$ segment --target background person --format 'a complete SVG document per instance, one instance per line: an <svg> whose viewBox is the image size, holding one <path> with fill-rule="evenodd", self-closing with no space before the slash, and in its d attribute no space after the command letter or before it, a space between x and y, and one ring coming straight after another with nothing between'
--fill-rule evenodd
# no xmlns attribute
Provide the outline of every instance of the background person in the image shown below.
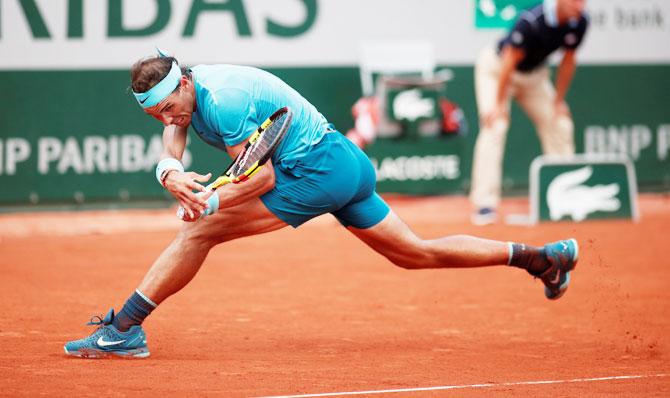
<svg viewBox="0 0 670 398"><path fill-rule="evenodd" d="M503 155L509 122L510 98L514 98L528 115L535 126L544 153L550 155L571 156L575 151L573 132L574 126L565 98L576 68L576 50L582 42L588 26L588 19L584 12L585 0L545 0L543 3L522 13L512 29L495 47L487 47L480 53L475 66L475 89L481 128L475 144L470 199L475 211L472 217L472 223L480 225L493 223L497 218L496 209L500 203ZM557 71L555 88L551 85L549 69L546 65L547 57L558 49L564 49L564 54Z"/></svg>

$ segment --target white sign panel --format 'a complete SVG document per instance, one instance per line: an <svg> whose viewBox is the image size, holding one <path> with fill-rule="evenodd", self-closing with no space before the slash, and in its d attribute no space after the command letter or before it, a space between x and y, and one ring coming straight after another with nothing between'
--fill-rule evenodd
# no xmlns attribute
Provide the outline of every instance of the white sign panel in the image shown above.
<svg viewBox="0 0 670 398"><path fill-rule="evenodd" d="M500 38L503 32L498 30L476 30L474 0L417 0L411 1L363 0L103 0L5 0L0 5L0 69L20 69L126 68L135 60L152 52L155 45L165 48L186 64L224 62L268 66L350 66L358 64L360 43L372 40L426 40L434 45L438 63L450 65L473 63L480 48ZM670 0L589 0L587 4L591 15L592 23L579 58L588 63L670 63Z"/></svg>

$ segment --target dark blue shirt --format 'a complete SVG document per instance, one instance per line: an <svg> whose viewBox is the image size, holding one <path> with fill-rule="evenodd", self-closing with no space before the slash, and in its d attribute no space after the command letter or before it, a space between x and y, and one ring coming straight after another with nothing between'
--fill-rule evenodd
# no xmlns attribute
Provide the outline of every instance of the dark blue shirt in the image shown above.
<svg viewBox="0 0 670 398"><path fill-rule="evenodd" d="M561 25L557 25L555 12L549 13L542 4L541 4L523 12L511 30L498 44L499 55L504 47L508 45L524 50L525 56L519 63L516 69L521 72L529 72L544 65L548 56L559 48L568 49L576 49L581 44L589 24L588 17L584 14L578 19L573 19Z"/></svg>

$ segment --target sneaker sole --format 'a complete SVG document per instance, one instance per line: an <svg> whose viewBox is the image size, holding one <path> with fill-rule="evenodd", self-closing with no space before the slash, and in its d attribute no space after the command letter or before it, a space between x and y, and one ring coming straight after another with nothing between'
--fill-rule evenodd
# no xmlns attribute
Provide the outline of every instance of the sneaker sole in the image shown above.
<svg viewBox="0 0 670 398"><path fill-rule="evenodd" d="M579 246L577 241L575 240L577 239L571 238L573 239L569 239L569 241L573 242L575 248L575 252L573 258L573 270L576 266L579 256Z"/></svg>
<svg viewBox="0 0 670 398"><path fill-rule="evenodd" d="M564 283L559 287L559 291L557 295L552 297L547 296L547 291L545 287L545 297L550 300L556 300L562 297L567 290L570 280L570 272L566 272L566 279Z"/></svg>
<svg viewBox="0 0 670 398"><path fill-rule="evenodd" d="M138 359L150 357L150 351L146 348L141 348L132 350L114 351L104 351L92 349L83 349L76 351L68 351L66 347L63 348L66 355L82 358L89 359L114 358Z"/></svg>

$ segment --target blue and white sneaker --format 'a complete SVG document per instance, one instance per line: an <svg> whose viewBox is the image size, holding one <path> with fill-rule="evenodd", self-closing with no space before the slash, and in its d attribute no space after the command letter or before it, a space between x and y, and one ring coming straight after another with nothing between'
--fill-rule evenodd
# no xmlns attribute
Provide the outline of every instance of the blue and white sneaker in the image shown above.
<svg viewBox="0 0 670 398"><path fill-rule="evenodd" d="M576 266L578 259L579 247L576 239L569 239L547 244L544 247L547 258L550 264L549 268L539 276L545 286L545 296L551 300L555 300L561 297L567 289L570 279L570 273Z"/></svg>
<svg viewBox="0 0 670 398"><path fill-rule="evenodd" d="M146 337L145 333L140 325L132 326L128 331L124 332L119 331L112 324L114 317L114 310L111 308L105 317L94 316L87 325L99 325L96 331L89 336L79 340L71 341L65 344L64 350L67 355L75 356L85 358L103 358L113 356L129 358L147 358L150 354L146 342Z"/></svg>

